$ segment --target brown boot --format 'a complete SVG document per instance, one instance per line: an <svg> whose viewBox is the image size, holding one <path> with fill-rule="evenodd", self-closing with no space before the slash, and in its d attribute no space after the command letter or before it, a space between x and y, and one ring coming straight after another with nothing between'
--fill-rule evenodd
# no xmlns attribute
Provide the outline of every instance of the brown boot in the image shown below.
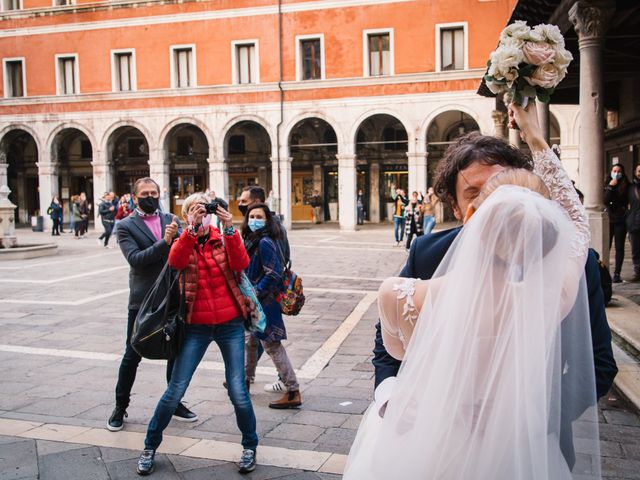
<svg viewBox="0 0 640 480"><path fill-rule="evenodd" d="M298 407L302 404L300 392L298 391L292 391L284 394L284 396L278 400L270 403L269 406L270 408L279 409L283 409L294 408Z"/></svg>

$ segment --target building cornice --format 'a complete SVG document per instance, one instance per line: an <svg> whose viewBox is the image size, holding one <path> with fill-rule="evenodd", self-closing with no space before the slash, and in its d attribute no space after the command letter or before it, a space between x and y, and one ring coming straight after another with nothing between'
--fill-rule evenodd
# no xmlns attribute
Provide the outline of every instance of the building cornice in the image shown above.
<svg viewBox="0 0 640 480"><path fill-rule="evenodd" d="M271 92L279 92L277 81L257 84L243 85L206 86L180 89L160 89L119 92L88 93L77 95L53 95L0 99L0 107L48 104L77 103L104 101L138 100L142 99L230 94L247 94ZM404 84L415 84L448 81L481 79L485 69L472 69L464 71L454 71L396 75L387 77L360 77L350 78L283 82L284 91L297 91L355 87L365 87Z"/></svg>
<svg viewBox="0 0 640 480"><path fill-rule="evenodd" d="M113 19L90 22L81 22L9 29L0 30L0 38L70 32L144 26L245 17L249 17L278 14L278 4L265 6L230 9L209 10L162 15L140 16L118 19ZM148 7L190 3L210 2L210 0L116 0L110 1L64 6L2 12L0 16L0 20L11 20L35 18L65 14L71 14L95 12L126 8L137 9L144 7ZM389 4L414 2L415 0L317 0L305 2L286 4L281 7L284 14L308 11L334 9L352 7L362 7Z"/></svg>

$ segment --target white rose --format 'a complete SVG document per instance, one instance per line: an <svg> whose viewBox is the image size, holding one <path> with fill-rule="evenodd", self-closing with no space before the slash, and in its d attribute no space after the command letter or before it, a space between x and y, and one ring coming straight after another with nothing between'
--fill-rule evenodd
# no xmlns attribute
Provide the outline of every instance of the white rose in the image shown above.
<svg viewBox="0 0 640 480"><path fill-rule="evenodd" d="M556 86L564 76L561 79L558 69L552 64L544 64L535 69L530 77L525 77L530 84L534 86L539 86L543 88L552 88Z"/></svg>
<svg viewBox="0 0 640 480"><path fill-rule="evenodd" d="M503 46L515 48L522 48L524 45L526 41L524 39L513 37L504 37L506 38L500 40L501 47L502 46Z"/></svg>
<svg viewBox="0 0 640 480"><path fill-rule="evenodd" d="M543 37L543 40L547 40L551 43L564 47L565 43L564 38L560 30L556 25L545 24L541 24L534 27L532 31L532 35L538 35Z"/></svg>
<svg viewBox="0 0 640 480"><path fill-rule="evenodd" d="M531 29L526 23L525 21L517 21L512 24L504 28L500 36L500 40L503 42L510 37L518 39L527 40L529 36Z"/></svg>
<svg viewBox="0 0 640 480"><path fill-rule="evenodd" d="M556 52L553 63L560 70L566 73L566 70L569 64L573 59L572 53L564 48L556 48Z"/></svg>
<svg viewBox="0 0 640 480"><path fill-rule="evenodd" d="M494 82L487 81L486 84L490 91L495 94L498 94L506 90L505 86L493 83Z"/></svg>
<svg viewBox="0 0 640 480"><path fill-rule="evenodd" d="M516 79L518 75L517 70L517 66L524 61L524 56L521 49L513 47L508 47L502 46L495 50L490 56L491 64L489 74L499 79L503 78L510 82Z"/></svg>

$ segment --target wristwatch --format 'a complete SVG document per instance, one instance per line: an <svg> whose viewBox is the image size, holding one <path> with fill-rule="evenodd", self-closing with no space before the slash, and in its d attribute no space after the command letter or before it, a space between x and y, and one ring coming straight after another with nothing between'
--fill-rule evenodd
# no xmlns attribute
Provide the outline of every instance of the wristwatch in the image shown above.
<svg viewBox="0 0 640 480"><path fill-rule="evenodd" d="M236 230L234 226L232 225L233 226L225 227L222 233L226 236L232 236L234 235Z"/></svg>

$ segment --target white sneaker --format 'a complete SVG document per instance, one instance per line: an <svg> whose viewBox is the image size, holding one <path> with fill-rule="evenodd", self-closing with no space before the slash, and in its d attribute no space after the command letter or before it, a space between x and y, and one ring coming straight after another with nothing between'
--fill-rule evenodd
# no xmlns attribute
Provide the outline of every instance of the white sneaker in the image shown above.
<svg viewBox="0 0 640 480"><path fill-rule="evenodd" d="M287 390L284 384L281 380L277 379L274 383L265 385L263 389L267 392L275 393L286 392Z"/></svg>

